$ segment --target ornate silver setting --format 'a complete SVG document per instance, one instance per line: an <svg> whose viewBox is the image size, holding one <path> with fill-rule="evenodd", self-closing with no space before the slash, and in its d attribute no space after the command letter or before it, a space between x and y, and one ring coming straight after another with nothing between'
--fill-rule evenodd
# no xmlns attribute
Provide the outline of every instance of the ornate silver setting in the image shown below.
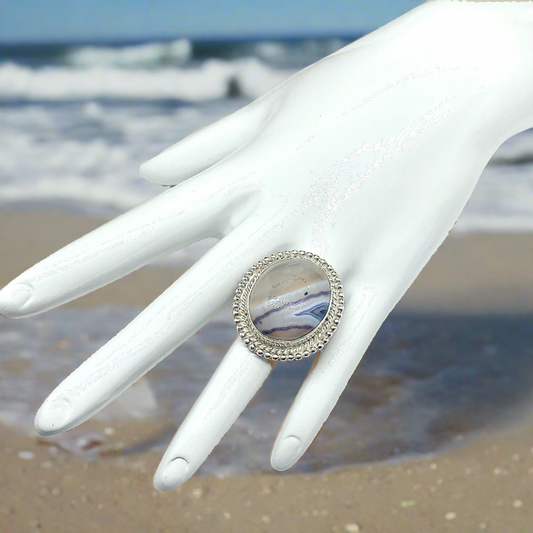
<svg viewBox="0 0 533 533"><path fill-rule="evenodd" d="M238 334L251 352L262 358L275 361L290 361L305 358L323 349L329 341L339 325L344 308L344 299L341 282L335 270L326 261L315 254L300 250L293 250L281 252L265 257L252 266L243 276L235 292L233 307L233 316ZM330 290L329 306L325 315L313 330L299 338L294 340L285 340L273 339L261 333L252 320L250 312L250 296L254 287L263 274L275 264L296 259L309 261L320 268L329 282Z"/></svg>

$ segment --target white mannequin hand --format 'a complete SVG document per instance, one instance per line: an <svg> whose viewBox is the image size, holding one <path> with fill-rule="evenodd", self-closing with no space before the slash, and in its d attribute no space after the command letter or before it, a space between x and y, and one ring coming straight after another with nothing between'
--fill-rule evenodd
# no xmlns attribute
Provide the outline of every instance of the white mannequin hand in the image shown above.
<svg viewBox="0 0 533 533"><path fill-rule="evenodd" d="M533 78L530 12L522 3L456 3L440 1L424 4L386 26L304 70L243 109L187 137L141 167L141 173L147 180L175 187L73 243L26 271L0 292L0 313L10 318L26 317L46 311L101 287L166 254L211 235L221 240L130 324L61 383L40 408L35 423L40 434L52 435L71 429L95 414L228 305L243 273L261 257L280 250L301 249L322 255L337 271L344 285L345 311L342 323L305 381L282 426L272 454L272 466L280 471L291 467L306 450L329 415L378 328L455 224L488 160L500 144L510 136L533 125L532 97L526 94ZM171 490L188 479L211 452L270 373L271 364L251 354L237 338L178 431L153 480L160 490Z"/></svg>

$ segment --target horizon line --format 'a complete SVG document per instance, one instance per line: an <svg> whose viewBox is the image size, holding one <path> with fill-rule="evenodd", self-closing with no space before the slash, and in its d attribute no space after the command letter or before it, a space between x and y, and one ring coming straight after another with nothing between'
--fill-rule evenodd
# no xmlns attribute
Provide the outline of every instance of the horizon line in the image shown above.
<svg viewBox="0 0 533 533"><path fill-rule="evenodd" d="M108 37L85 37L77 39L71 38L10 39L6 40L0 36L0 46L5 46L70 45L88 44L99 45L107 44L118 45L138 44L150 42L169 42L184 39L195 41L232 41L266 39L276 40L341 38L358 39L374 30L346 30L344 31L321 32L269 33L215 34L201 34L166 36L130 36Z"/></svg>

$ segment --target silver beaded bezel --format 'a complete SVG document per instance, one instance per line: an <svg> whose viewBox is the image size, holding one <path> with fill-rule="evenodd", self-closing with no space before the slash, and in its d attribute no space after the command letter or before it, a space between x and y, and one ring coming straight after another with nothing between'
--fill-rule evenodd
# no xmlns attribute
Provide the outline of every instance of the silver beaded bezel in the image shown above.
<svg viewBox="0 0 533 533"><path fill-rule="evenodd" d="M233 317L238 334L251 352L262 358L275 361L290 361L305 358L321 350L329 341L339 324L344 308L344 299L341 282L335 270L325 260L314 254L300 250L292 250L272 254L255 263L243 276L235 292L233 307ZM254 325L251 318L249 308L249 300L252 289L263 273L274 264L295 259L307 260L318 266L327 277L331 290L330 305L325 316L315 329L299 339L288 341L272 339L262 334Z"/></svg>

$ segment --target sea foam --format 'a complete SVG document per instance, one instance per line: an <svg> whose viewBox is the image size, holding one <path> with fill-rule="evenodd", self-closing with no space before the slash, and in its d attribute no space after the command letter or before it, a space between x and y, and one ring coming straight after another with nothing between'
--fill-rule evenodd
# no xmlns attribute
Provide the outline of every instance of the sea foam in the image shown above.
<svg viewBox="0 0 533 533"><path fill-rule="evenodd" d="M190 133L242 107L249 101L241 98L205 102L201 105L159 104L153 102L116 104L95 101L47 104L0 105L0 206L52 206L104 217L112 217L153 197L161 191L161 187L144 181L139 176L139 165ZM533 131L527 131L510 139L499 148L483 174L453 232L469 231L512 232L533 231L533 163L526 162L533 157Z"/></svg>
<svg viewBox="0 0 533 533"><path fill-rule="evenodd" d="M118 52L110 56L110 63L106 65L99 61L97 65L80 68L53 66L32 67L10 62L0 63L0 101L26 100L35 101L58 101L98 99L139 100L175 100L189 102L197 102L224 98L230 94L238 94L253 99L265 93L294 73L293 69L279 69L271 67L255 58L243 58L232 60L211 59L194 66L182 68L172 67L159 67L155 69L131 69L114 66ZM85 49L77 61L85 61L90 65L91 51ZM127 53L122 49L122 59L127 58ZM97 53L106 55L102 50Z"/></svg>
<svg viewBox="0 0 533 533"><path fill-rule="evenodd" d="M121 47L101 46L86 46L73 48L65 54L67 63L80 67L103 66L116 66L139 67L154 66L164 64L184 64L192 58L193 46L190 40L185 38L167 42L153 42Z"/></svg>

